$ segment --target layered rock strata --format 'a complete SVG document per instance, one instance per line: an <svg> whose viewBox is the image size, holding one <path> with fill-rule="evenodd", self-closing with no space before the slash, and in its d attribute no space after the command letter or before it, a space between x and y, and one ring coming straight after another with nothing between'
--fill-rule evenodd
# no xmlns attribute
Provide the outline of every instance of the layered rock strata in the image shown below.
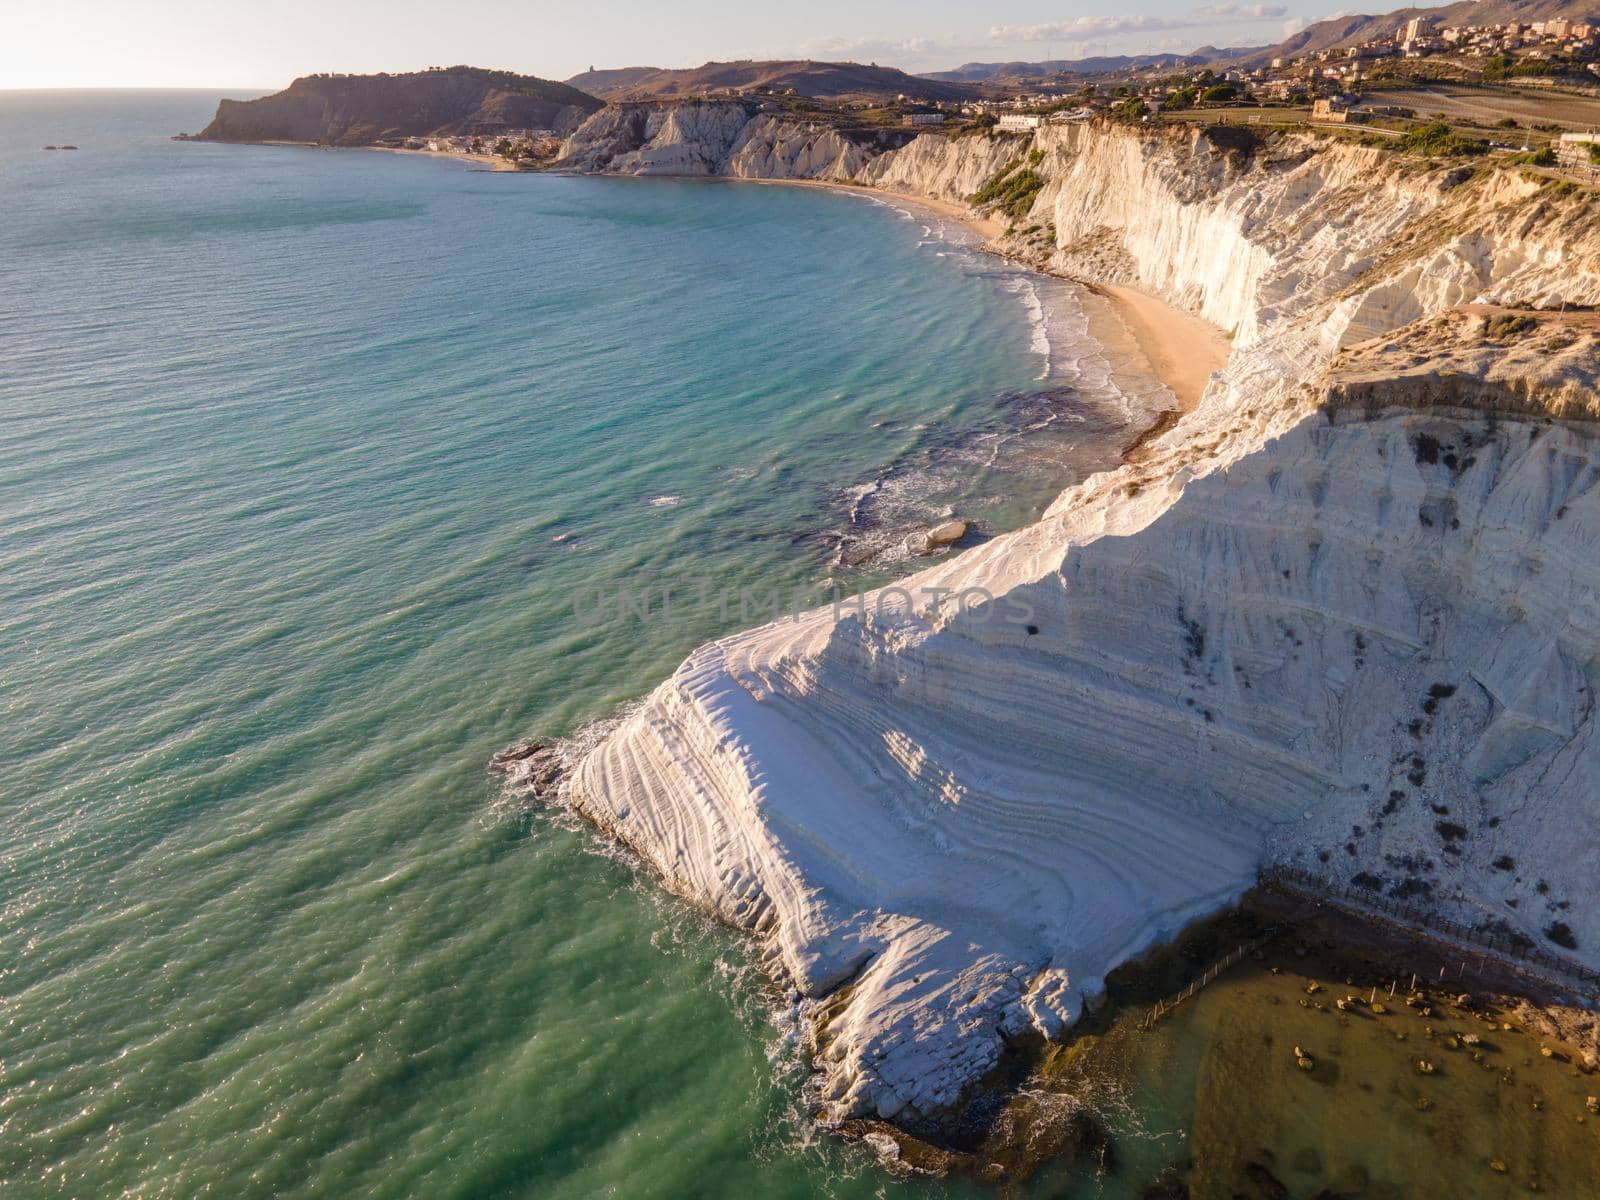
<svg viewBox="0 0 1600 1200"><path fill-rule="evenodd" d="M1100 993L1107 971L1241 893L1267 861L1292 862L1392 894L1430 897L1441 910L1600 963L1600 912L1585 902L1600 881L1600 755L1592 700L1600 679L1600 508L1593 317L1560 310L1600 304L1600 241L1591 196L1510 172L1435 169L1348 145L1079 126L1046 129L1030 144L1045 180L1025 218L1034 240L1014 243L1060 271L1137 285L1230 330L1235 350L1196 408L1127 465L1065 491L1040 522L983 544L851 606L818 610L705 645L603 739L578 757L557 789L566 801L650 862L668 887L760 938L772 967L815 1007L825 1116L925 1120L950 1111L1020 1037L1058 1038ZM925 139L857 161L850 146L816 143L814 159L732 117L670 116L605 159L586 158L600 114L569 141L568 162L600 169L738 174L739 163L808 163L804 171L940 196L964 195L1019 156L1014 140Z"/></svg>

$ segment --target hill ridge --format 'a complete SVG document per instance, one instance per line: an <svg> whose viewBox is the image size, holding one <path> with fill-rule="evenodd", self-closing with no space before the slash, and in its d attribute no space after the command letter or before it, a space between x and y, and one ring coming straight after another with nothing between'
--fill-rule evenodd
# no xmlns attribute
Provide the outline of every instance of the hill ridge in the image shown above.
<svg viewBox="0 0 1600 1200"><path fill-rule="evenodd" d="M604 102L567 84L501 70L463 66L404 73L356 75L318 74L299 77L282 91L252 101L221 100L212 122L196 137L201 140L252 142L295 141L339 145L365 145L389 138L492 131L508 128L548 128L567 133Z"/></svg>
<svg viewBox="0 0 1600 1200"><path fill-rule="evenodd" d="M793 90L796 95L826 100L891 98L902 94L922 101L970 99L979 93L971 85L910 74L897 68L869 64L803 59L771 60L744 59L708 62L693 68L623 68L586 72L571 79L588 83L600 97L609 101L681 98L728 92L749 93L757 90L782 93Z"/></svg>

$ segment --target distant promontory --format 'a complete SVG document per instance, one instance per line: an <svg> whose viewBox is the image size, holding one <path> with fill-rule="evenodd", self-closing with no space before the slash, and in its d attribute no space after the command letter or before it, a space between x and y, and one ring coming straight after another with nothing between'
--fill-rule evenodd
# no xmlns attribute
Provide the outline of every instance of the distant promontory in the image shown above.
<svg viewBox="0 0 1600 1200"><path fill-rule="evenodd" d="M213 121L195 137L200 140L235 142L302 142L346 146L368 145L397 138L489 133L504 129L548 129L565 134L603 106L602 101L570 85L504 71L458 66L401 74L355 75L312 75L299 78L283 91L254 100L221 100Z"/></svg>

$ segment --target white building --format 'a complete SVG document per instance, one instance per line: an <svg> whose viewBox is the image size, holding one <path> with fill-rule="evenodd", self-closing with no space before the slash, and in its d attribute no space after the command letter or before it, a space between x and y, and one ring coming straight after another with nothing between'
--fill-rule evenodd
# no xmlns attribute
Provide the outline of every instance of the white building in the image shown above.
<svg viewBox="0 0 1600 1200"><path fill-rule="evenodd" d="M1600 146L1600 133L1562 133L1555 144L1558 162L1563 166L1595 169L1594 147Z"/></svg>
<svg viewBox="0 0 1600 1200"><path fill-rule="evenodd" d="M1007 113L1000 116L998 122L998 128L1003 131L1028 131L1037 129L1041 123L1041 116L1033 114Z"/></svg>

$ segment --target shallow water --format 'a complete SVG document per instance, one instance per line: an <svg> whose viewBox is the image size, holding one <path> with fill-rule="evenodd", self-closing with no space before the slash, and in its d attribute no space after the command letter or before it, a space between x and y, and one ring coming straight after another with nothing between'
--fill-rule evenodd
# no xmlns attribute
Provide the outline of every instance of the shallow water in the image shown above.
<svg viewBox="0 0 1600 1200"><path fill-rule="evenodd" d="M1541 1036L1504 1011L1432 990L1408 1004L1409 981L1345 975L1315 958L1301 960L1279 943L1260 961L1247 961L1146 1033L1131 1031L1132 1013L1116 1038L1128 1066L1127 1085L1146 1120L1177 1133L1164 1149L1157 1138L1127 1138L1129 1174L1148 1176L1174 1166L1196 1197L1272 1194L1273 1180L1294 1198L1329 1194L1387 1200L1422 1196L1494 1198L1539 1194L1575 1198L1593 1196L1600 1176L1600 1118L1585 1104L1600 1088L1557 1043ZM1302 1055L1313 1065L1304 1071L1296 1063Z"/></svg>

